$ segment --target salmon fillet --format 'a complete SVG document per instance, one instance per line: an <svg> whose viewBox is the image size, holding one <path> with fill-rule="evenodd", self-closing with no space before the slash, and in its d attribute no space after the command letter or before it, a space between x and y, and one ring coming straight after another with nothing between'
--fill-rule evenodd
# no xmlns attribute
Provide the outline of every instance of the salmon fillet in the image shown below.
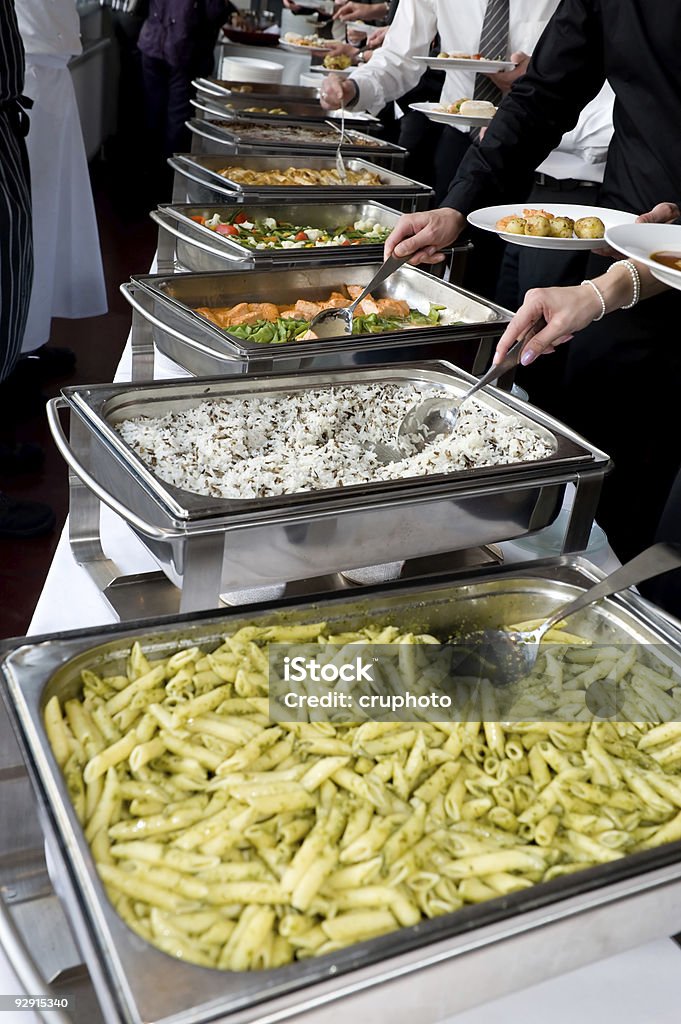
<svg viewBox="0 0 681 1024"><path fill-rule="evenodd" d="M226 310L204 307L199 307L194 311L216 325L220 327L226 326L222 323L220 314L225 314Z"/></svg>
<svg viewBox="0 0 681 1024"><path fill-rule="evenodd" d="M296 303L294 309L297 315L302 319L311 320L322 308L321 304L306 300L300 299Z"/></svg>
<svg viewBox="0 0 681 1024"><path fill-rule="evenodd" d="M370 293L358 306L358 312L364 315L379 314L379 307L377 302Z"/></svg>
<svg viewBox="0 0 681 1024"><path fill-rule="evenodd" d="M387 317L407 317L409 314L409 304L405 301L392 298L379 299L377 304L380 315Z"/></svg>

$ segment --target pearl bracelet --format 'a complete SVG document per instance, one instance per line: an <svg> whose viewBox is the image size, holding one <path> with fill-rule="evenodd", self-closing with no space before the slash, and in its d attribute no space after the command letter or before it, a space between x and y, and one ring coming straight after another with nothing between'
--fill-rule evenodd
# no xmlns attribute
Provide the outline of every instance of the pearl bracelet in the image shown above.
<svg viewBox="0 0 681 1024"><path fill-rule="evenodd" d="M587 285L591 287L599 299L601 306L601 311L599 315L594 318L592 322L597 322L603 319L606 313L606 305L604 297L597 285L591 280L582 280L581 285Z"/></svg>
<svg viewBox="0 0 681 1024"><path fill-rule="evenodd" d="M627 310L632 308L638 304L640 297L640 276L634 263L630 260L621 260L611 265L608 269L608 273L619 266L626 267L630 274L632 279L633 289L633 298L630 303L621 307L621 309Z"/></svg>

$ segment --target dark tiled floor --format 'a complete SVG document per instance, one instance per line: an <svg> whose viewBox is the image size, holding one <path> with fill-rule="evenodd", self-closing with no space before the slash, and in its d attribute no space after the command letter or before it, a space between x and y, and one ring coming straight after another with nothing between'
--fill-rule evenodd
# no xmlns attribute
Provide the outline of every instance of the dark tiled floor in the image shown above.
<svg viewBox="0 0 681 1024"><path fill-rule="evenodd" d="M96 166L93 171L93 182L109 301L109 313L103 317L79 320L54 320L50 344L72 348L77 354L76 371L68 377L49 382L42 391L50 397L58 394L61 386L82 383L105 382L111 380L126 340L130 324L129 307L118 291L119 284L134 273L148 270L155 248L157 232L145 213L135 217L122 216L119 211L125 208L125 201L116 195L104 167ZM68 510L67 470L54 446L43 414L24 421L17 429L17 437L22 440L39 442L46 450L46 460L42 472L2 481L2 489L21 498L49 502L57 513L57 527L50 537L21 541L0 539L0 638L25 634L41 590Z"/></svg>

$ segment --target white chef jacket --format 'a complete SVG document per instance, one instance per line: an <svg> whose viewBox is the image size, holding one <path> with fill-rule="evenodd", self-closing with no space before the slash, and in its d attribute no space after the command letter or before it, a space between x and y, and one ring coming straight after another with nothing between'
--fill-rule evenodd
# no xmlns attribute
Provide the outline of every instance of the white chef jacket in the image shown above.
<svg viewBox="0 0 681 1024"><path fill-rule="evenodd" d="M358 107L376 113L388 102L397 100L416 86L425 69L424 64L412 58L428 54L433 37L439 32L442 51L476 53L480 51L480 39L487 0L400 0L394 20L381 47L372 56L370 61L354 70L350 76L359 86ZM585 108L575 129L563 137L560 147L537 169L554 177L602 181L606 155L612 133L612 109L614 95L607 83L596 98ZM531 54L538 39L559 4L559 0L510 0L509 37L507 57L518 50ZM441 98L443 105L474 94L475 73L461 70L447 71Z"/></svg>
<svg viewBox="0 0 681 1024"><path fill-rule="evenodd" d="M33 54L61 56L67 59L83 52L80 34L80 19L74 0L14 0L20 32L27 56Z"/></svg>
<svg viewBox="0 0 681 1024"><path fill-rule="evenodd" d="M26 52L26 74L24 91L35 103L29 112L30 130L26 140L30 164L33 212L34 270L33 286L22 350L29 353L49 340L52 317L80 318L101 315L107 311L106 293L98 231L80 120L68 59L81 52L80 21L74 0L15 0L18 24Z"/></svg>

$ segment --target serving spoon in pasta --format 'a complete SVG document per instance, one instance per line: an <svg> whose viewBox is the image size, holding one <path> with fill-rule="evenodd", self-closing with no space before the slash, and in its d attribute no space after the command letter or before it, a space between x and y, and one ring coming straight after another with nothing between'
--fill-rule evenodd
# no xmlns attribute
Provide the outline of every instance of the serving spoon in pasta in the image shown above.
<svg viewBox="0 0 681 1024"><path fill-rule="evenodd" d="M653 545L566 604L562 605L537 627L530 630L509 631L501 629L487 629L463 635L449 643L458 649L463 658L456 667L458 674L465 663L464 674L473 674L487 678L496 687L504 687L528 675L536 663L541 642L546 633L565 619L591 604L667 572L681 568L681 544L664 542Z"/></svg>

